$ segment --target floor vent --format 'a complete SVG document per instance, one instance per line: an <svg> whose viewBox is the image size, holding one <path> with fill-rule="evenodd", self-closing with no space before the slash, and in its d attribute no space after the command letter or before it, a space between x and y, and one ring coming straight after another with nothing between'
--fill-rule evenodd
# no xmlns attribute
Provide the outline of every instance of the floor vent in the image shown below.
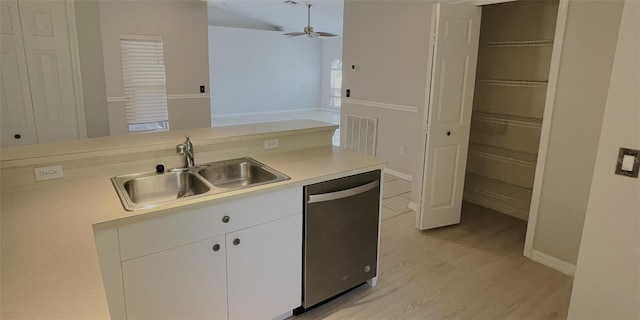
<svg viewBox="0 0 640 320"><path fill-rule="evenodd" d="M346 127L343 146L349 150L375 156L376 152L377 123L377 119L351 115L346 115L345 123Z"/></svg>

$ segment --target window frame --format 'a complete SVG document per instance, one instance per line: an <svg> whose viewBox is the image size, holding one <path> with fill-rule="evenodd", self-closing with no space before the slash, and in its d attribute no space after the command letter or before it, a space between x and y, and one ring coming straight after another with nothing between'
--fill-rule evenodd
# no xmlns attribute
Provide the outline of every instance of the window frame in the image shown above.
<svg viewBox="0 0 640 320"><path fill-rule="evenodd" d="M341 59L336 59L331 62L329 80L330 78L329 91L329 106L333 108L341 108L341 100L342 78L342 63ZM339 83L336 85L336 79L339 79Z"/></svg>

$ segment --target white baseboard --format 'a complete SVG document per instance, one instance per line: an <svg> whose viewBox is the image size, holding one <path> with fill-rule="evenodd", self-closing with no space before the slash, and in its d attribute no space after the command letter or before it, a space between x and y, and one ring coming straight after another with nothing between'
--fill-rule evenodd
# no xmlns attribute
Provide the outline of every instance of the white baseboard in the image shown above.
<svg viewBox="0 0 640 320"><path fill-rule="evenodd" d="M408 208L416 212L418 208L416 203L410 201L408 205Z"/></svg>
<svg viewBox="0 0 640 320"><path fill-rule="evenodd" d="M332 108L322 107L318 110L323 111L337 113L341 113L341 110L338 108Z"/></svg>
<svg viewBox="0 0 640 320"><path fill-rule="evenodd" d="M387 168L384 168L384 173L386 173L395 177L410 181L412 181L412 176L395 170Z"/></svg>
<svg viewBox="0 0 640 320"><path fill-rule="evenodd" d="M572 264L549 255L536 250L532 250L531 256L530 258L535 261L561 272L572 277L575 275L576 266Z"/></svg>

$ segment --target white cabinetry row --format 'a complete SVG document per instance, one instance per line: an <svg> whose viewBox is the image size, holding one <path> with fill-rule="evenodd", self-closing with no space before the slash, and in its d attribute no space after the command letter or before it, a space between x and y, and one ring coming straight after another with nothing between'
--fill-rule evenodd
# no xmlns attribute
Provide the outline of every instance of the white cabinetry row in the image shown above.
<svg viewBox="0 0 640 320"><path fill-rule="evenodd" d="M96 233L96 242L112 318L144 319L177 318L239 319L270 319L286 314L301 304L302 240L302 189L295 188L169 215Z"/></svg>

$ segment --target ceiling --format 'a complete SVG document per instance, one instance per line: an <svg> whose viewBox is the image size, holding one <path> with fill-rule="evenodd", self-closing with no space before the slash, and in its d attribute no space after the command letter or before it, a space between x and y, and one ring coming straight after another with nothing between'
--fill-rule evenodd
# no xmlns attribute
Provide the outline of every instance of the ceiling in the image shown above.
<svg viewBox="0 0 640 320"><path fill-rule="evenodd" d="M342 36L343 22L343 10L344 4L343 0L314 0L312 1L296 0L297 4L293 4L287 3L283 0L208 0L209 10L221 9L227 11L258 21L281 28L285 32L298 31L302 31L307 24L307 11L306 4L311 2L311 25L317 31L329 32Z"/></svg>

